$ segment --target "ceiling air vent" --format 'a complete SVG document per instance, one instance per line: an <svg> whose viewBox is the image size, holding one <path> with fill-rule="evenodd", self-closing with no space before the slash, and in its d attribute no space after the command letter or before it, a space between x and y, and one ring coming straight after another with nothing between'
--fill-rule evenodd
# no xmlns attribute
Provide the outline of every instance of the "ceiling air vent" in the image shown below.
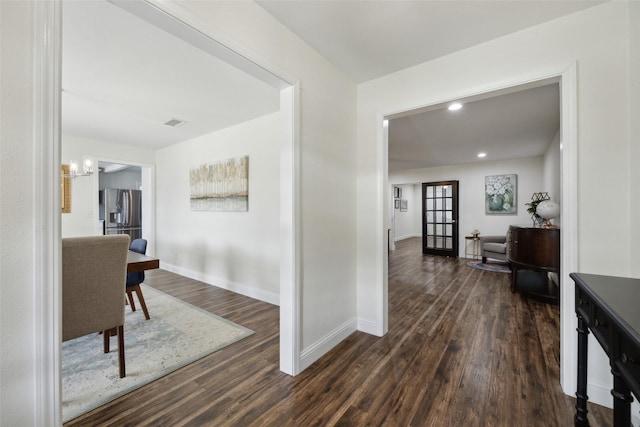
<svg viewBox="0 0 640 427"><path fill-rule="evenodd" d="M185 122L181 120L177 119L172 119L163 124L173 127L178 127L182 126Z"/></svg>

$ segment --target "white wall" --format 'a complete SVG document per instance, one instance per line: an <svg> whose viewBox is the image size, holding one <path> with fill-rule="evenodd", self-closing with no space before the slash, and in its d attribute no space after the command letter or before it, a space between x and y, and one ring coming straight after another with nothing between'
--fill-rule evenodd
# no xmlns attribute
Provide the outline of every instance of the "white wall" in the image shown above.
<svg viewBox="0 0 640 427"><path fill-rule="evenodd" d="M279 304L279 264L280 260L279 241L279 207L280 147L283 136L281 113L274 113L245 123L171 146L156 152L157 182L156 218L157 230L157 255L161 260L162 268L274 304ZM189 198L190 194L189 170L200 165L245 155L249 155L249 212L223 212L191 211Z"/></svg>
<svg viewBox="0 0 640 427"><path fill-rule="evenodd" d="M459 220L459 246L460 256L464 256L465 236L469 236L474 229L479 230L481 235L505 235L510 224L531 226L532 222L524 204L531 200L531 195L535 192L545 191L543 185L543 157L538 157L530 158L491 162L483 161L476 163L443 167L419 169L395 173L389 176L389 181L394 184L434 182L450 180L459 180ZM484 195L485 175L517 174L517 215L485 215L485 200ZM412 208L414 213L411 218L412 232L421 234L421 197L419 194ZM405 227L405 224L396 223L396 227ZM421 193L421 186L417 185L418 189Z"/></svg>
<svg viewBox="0 0 640 427"><path fill-rule="evenodd" d="M33 103L32 52L28 47L32 45L33 28L31 24L32 4L28 2L1 2L0 3L0 85L2 94L0 98L1 145L0 168L0 334L2 340L0 347L0 426L25 426L34 425L36 417L35 403L37 361L41 355L36 354L34 302L36 293L35 284L35 239L36 227L33 194L35 182L33 170L34 162Z"/></svg>
<svg viewBox="0 0 640 427"><path fill-rule="evenodd" d="M356 305L356 215L356 154L355 138L356 86L318 54L253 2L195 2L180 3L224 39L232 40L235 46L240 46L287 75L299 79L301 87L300 157L301 231L302 240L300 267L302 273L300 297L302 368L313 362L355 329Z"/></svg>
<svg viewBox="0 0 640 427"><path fill-rule="evenodd" d="M71 213L62 214L62 236L66 237L102 234L102 229L99 225L98 199L99 183L99 175L96 171L91 177L79 177L71 181ZM94 161L94 170L97 171L98 160L108 160L139 165L154 165L154 152L148 149L77 137L63 134L62 138L61 157L62 164L68 164L71 159L81 160L85 156L91 156Z"/></svg>
<svg viewBox="0 0 640 427"><path fill-rule="evenodd" d="M549 144L544 154L543 175L543 191L548 192L551 200L561 203L562 201L561 186L561 153L560 134L559 132Z"/></svg>
<svg viewBox="0 0 640 427"><path fill-rule="evenodd" d="M120 171L108 173L100 172L99 175L99 189L109 188L116 189L140 190L142 187L142 178L140 170L128 168Z"/></svg>
<svg viewBox="0 0 640 427"><path fill-rule="evenodd" d="M395 228L394 239L396 241L412 237L422 237L421 228L421 211L422 207L421 198L421 185L405 184L393 185L402 189L402 200L407 200L407 212L400 209L393 209L395 220ZM392 205L395 202L391 201ZM390 180L391 184L394 182Z"/></svg>
<svg viewBox="0 0 640 427"><path fill-rule="evenodd" d="M631 1L629 6L630 10L629 20L630 26L630 41L629 45L630 61L630 85L629 89L630 95L630 117L637 118L629 121L631 147L629 161L631 172L630 181L634 183L640 182L640 169L636 165L640 164L640 120L636 120L640 116L640 74L640 2ZM631 272L632 277L640 277L640 266L637 243L640 239L640 221L636 220L640 217L640 193L635 185L631 185L629 195L631 206L629 219L630 239L630 247L628 252L630 256Z"/></svg>
<svg viewBox="0 0 640 427"><path fill-rule="evenodd" d="M381 173L386 158L381 135L381 119L386 115L519 84L536 79L560 75L577 61L577 133L578 171L571 171L577 175L578 191L578 251L577 255L579 270L590 273L629 275L633 268L629 257L620 254L620 248L630 247L629 221L638 217L630 211L629 192L631 187L629 157L630 148L629 39L629 2L608 2L601 5L449 55L358 86L358 154L359 158L358 205L358 316L380 325L385 322L378 303L384 292L384 267L387 253L376 248L383 246L384 217L386 198L376 188L387 188ZM575 318L572 301L566 301L562 315L563 369L567 378L576 376L566 355L575 352ZM610 381L608 364L591 352L591 360L598 363L590 371L590 385ZM617 203L617 221L610 222L610 209L600 204L594 194L606 194ZM570 289L574 286L564 271L562 281ZM634 246L630 252L631 259L638 260L638 249ZM592 387L590 396L601 393ZM377 210L380 215L369 215ZM598 347L592 342L591 349Z"/></svg>

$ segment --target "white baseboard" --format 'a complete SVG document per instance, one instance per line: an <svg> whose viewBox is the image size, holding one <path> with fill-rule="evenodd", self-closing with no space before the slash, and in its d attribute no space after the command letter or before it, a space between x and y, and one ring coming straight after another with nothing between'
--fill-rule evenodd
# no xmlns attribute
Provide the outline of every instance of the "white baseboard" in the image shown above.
<svg viewBox="0 0 640 427"><path fill-rule="evenodd" d="M357 330L366 333L376 336L381 337L385 334L381 330L380 326L375 322L368 320L360 319L360 317L357 321Z"/></svg>
<svg viewBox="0 0 640 427"><path fill-rule="evenodd" d="M394 240L395 242L403 240L410 238L417 237L422 237L422 235L418 233L412 233L401 236L396 236Z"/></svg>
<svg viewBox="0 0 640 427"><path fill-rule="evenodd" d="M603 386L596 385L589 383L587 385L587 391L588 401L608 408L613 408L613 398L611 394L610 389Z"/></svg>
<svg viewBox="0 0 640 427"><path fill-rule="evenodd" d="M597 385L589 383L587 385L587 391L588 401L608 408L613 408L613 398L610 387ZM631 417L632 425L637 427L640 426L640 407L635 399L631 405ZM575 395L571 396L575 398Z"/></svg>
<svg viewBox="0 0 640 427"><path fill-rule="evenodd" d="M308 367L317 360L324 355L354 332L356 331L356 321L353 319L342 324L326 335L322 338L306 348L302 350L299 363L300 372L304 371Z"/></svg>
<svg viewBox="0 0 640 427"><path fill-rule="evenodd" d="M280 304L280 300L279 295L256 288L209 275L199 272L169 264L161 261L160 266L162 269L214 286L234 292L255 299L279 306Z"/></svg>

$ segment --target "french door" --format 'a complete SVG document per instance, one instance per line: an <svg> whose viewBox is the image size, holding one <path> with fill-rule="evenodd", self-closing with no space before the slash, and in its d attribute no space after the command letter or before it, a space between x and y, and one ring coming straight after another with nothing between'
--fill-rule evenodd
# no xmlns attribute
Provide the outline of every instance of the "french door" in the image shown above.
<svg viewBox="0 0 640 427"><path fill-rule="evenodd" d="M422 184L423 238L423 254L458 257L458 181L442 181Z"/></svg>

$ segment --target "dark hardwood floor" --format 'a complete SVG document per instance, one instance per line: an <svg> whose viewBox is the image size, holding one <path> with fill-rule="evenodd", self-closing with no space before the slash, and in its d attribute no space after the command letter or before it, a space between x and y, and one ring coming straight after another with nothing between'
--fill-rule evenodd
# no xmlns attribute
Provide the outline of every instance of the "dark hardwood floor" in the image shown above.
<svg viewBox="0 0 640 427"><path fill-rule="evenodd" d="M575 399L562 394L559 382L559 309L509 292L509 274L482 271L467 267L465 260L422 256L419 238L398 242L397 249L389 257L389 332L382 338L356 332L297 377L289 377L279 371L279 315L277 307L160 270L149 272L145 283L199 307L254 330L255 334L65 424L69 426L394 426L568 426L573 424ZM589 418L592 426L612 425L612 411L589 403Z"/></svg>

